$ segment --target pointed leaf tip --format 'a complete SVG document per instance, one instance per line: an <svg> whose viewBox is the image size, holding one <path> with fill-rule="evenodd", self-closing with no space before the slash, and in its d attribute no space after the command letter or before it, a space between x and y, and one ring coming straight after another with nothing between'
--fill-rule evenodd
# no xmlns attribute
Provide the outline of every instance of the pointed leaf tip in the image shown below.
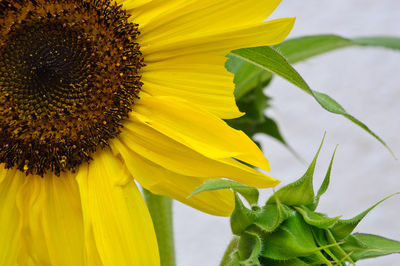
<svg viewBox="0 0 400 266"><path fill-rule="evenodd" d="M314 200L313 177L317 159L319 155L321 149L325 138L325 133L323 138L316 154L312 162L306 172L301 178L290 184L283 187L274 193L275 197L271 197L267 203L271 203L275 202L275 198L276 197L284 204L291 206L297 206L313 204Z"/></svg>
<svg viewBox="0 0 400 266"><path fill-rule="evenodd" d="M372 210L377 206L386 200L396 195L399 195L399 193L395 193L381 200L366 210L351 219L342 220L338 220L336 224L331 228L331 231L334 236L337 240L341 240L343 239L352 233L355 228L364 217Z"/></svg>
<svg viewBox="0 0 400 266"><path fill-rule="evenodd" d="M317 208L320 198L327 190L329 186L330 181L330 177L332 168L333 162L338 146L336 146L332 156L331 159L327 172L323 181L320 187L314 200L314 203L308 206L311 210L315 210Z"/></svg>
<svg viewBox="0 0 400 266"><path fill-rule="evenodd" d="M317 197L319 198L320 197L326 192L329 186L330 180L330 176L333 163L338 146L338 144L335 148L333 153L331 159L328 169L322 184L321 185L317 193Z"/></svg>

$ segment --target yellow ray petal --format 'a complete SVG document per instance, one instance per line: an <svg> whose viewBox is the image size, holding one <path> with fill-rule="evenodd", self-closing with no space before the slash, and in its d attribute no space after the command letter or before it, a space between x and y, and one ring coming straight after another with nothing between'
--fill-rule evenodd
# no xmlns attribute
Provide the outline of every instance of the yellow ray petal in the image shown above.
<svg viewBox="0 0 400 266"><path fill-rule="evenodd" d="M19 222L19 216L16 201L17 193L22 185L23 181L15 170L4 169L4 165L2 163L0 166L0 234L0 265L16 265L19 246L19 239L20 233L18 228Z"/></svg>
<svg viewBox="0 0 400 266"><path fill-rule="evenodd" d="M146 66L143 70L142 79L144 84L141 90L149 94L160 96L164 95L169 96L177 96L197 105L221 118L227 119L239 117L244 114L238 110L233 94L234 85L233 82L233 75L226 70L224 66L226 58L222 56L217 56L210 54L204 54L198 55L196 54L152 63Z"/></svg>
<svg viewBox="0 0 400 266"><path fill-rule="evenodd" d="M148 2L148 4L135 7L131 8L128 8L128 12L130 13L131 17L131 21L135 23L140 24L141 28L142 28L163 16L165 16L172 12L173 12L181 7L186 5L189 3L198 0L167 0L169 1L161 0L153 0ZM127 1L134 2L134 0L129 0Z"/></svg>
<svg viewBox="0 0 400 266"><path fill-rule="evenodd" d="M134 9L139 9L139 8L144 6L144 5L149 3L153 1L151 0L118 0L118 3L123 5L123 8L127 10L129 11L127 12L133 12Z"/></svg>
<svg viewBox="0 0 400 266"><path fill-rule="evenodd" d="M117 140L113 140L113 146L115 151L121 154L130 172L141 185L155 194L167 196L173 198L204 212L214 215L223 216L228 216L232 213L234 206L234 200L232 192L228 190L220 190L201 193L188 199L187 197L199 186L203 183L205 179L197 177L180 175L170 171L142 157Z"/></svg>
<svg viewBox="0 0 400 266"><path fill-rule="evenodd" d="M176 85L173 87L161 85L146 81L147 79L143 77L144 84L142 88L142 91L155 96L172 96L181 98L201 108L222 119L233 119L241 116L245 113L240 112L237 106L233 93L233 86L231 81L228 85L231 85L221 89L225 95L212 94L210 86L205 86L191 87L186 84L182 86ZM199 91L199 88L210 88L209 92L204 93ZM218 91L219 89L216 85L214 90Z"/></svg>
<svg viewBox="0 0 400 266"><path fill-rule="evenodd" d="M190 38L186 36L178 36L153 43L149 43L143 42L139 37L138 41L142 46L141 50L147 64L180 56L203 53L207 52L217 54L224 56L232 50L245 47L276 44L281 42L286 38L293 26L294 22L294 18L284 18L242 27L234 30L221 32L212 32Z"/></svg>
<svg viewBox="0 0 400 266"><path fill-rule="evenodd" d="M172 95L181 97L198 105L221 118L228 119L239 117L241 114L235 105L232 77L224 68L225 55L231 50L244 47L275 44L280 42L286 37L293 25L294 19L290 18L282 19L261 23L279 5L280 0L261 1L257 0L228 0L224 1L206 0L181 0L159 1L155 0L148 4L129 11L134 17L133 21L139 24L141 35L138 40L147 65L143 70L143 90L152 95Z"/></svg>
<svg viewBox="0 0 400 266"><path fill-rule="evenodd" d="M145 158L171 171L182 175L207 178L215 178L226 177L253 186L261 188L271 187L276 185L280 182L268 176L231 158L219 159L211 159L201 154L157 131L145 124L139 121L133 121L136 119L132 118L124 122L124 129L118 138L124 144L130 149Z"/></svg>
<svg viewBox="0 0 400 266"><path fill-rule="evenodd" d="M143 91L153 95L171 95L183 98L198 105L221 118L229 119L239 117L241 114L237 108L233 94L233 76L224 69L225 55L234 49L251 46L275 44L280 42L286 37L293 25L294 19L288 18L262 23L258 23L238 30L216 33L207 33L207 35L190 38L180 35L176 38L170 38L163 42L157 42L141 47L147 66L143 68Z"/></svg>
<svg viewBox="0 0 400 266"><path fill-rule="evenodd" d="M150 216L143 198L132 179L119 160L107 151L103 150L97 154L89 166L82 166L77 176L77 179L82 200L84 221L85 221L85 236L95 241L95 245L103 265L107 266L122 265L147 265L151 266L160 265L156 238Z"/></svg>
<svg viewBox="0 0 400 266"><path fill-rule="evenodd" d="M18 194L18 207L21 214L22 246L21 252L19 258L21 264L26 265L31 261L38 265L58 265L62 266L77 265L84 265L83 250L84 252L83 231L83 224L80 200L77 184L73 176L63 174L59 177L49 174L43 177L37 176L25 176L21 177L25 182Z"/></svg>
<svg viewBox="0 0 400 266"><path fill-rule="evenodd" d="M178 98L170 97L154 97L143 94L141 99L135 107L134 116L151 127L190 148L212 159L235 158L265 170L269 171L269 165L263 154L250 138L241 131L236 130L230 127L224 122L218 118Z"/></svg>
<svg viewBox="0 0 400 266"><path fill-rule="evenodd" d="M167 1L154 1L149 5L129 12L134 16L134 21L140 25L144 34L149 42L168 36L199 34L199 33L217 29L223 31L238 26L256 22L261 22L270 15L280 2L280 0L270 0L266 1L256 0L227 0L223 1L207 0L188 0L184 1L178 0L171 0Z"/></svg>

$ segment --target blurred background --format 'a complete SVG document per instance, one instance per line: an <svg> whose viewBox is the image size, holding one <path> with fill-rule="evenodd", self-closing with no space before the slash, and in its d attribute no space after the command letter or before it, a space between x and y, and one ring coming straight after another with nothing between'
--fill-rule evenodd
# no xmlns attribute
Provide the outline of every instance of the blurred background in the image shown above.
<svg viewBox="0 0 400 266"><path fill-rule="evenodd" d="M289 143L307 162L311 162L325 131L327 135L317 166L315 177L315 186L319 186L325 174L332 153L336 145L339 145L332 171L330 188L321 200L318 211L327 213L331 216L343 215L344 218L351 218L383 198L400 190L400 160L394 160L390 154L378 141L343 117L331 114L321 108L311 97L280 78L275 78L265 93L273 98L273 107L267 112L271 117L276 119L284 136ZM339 102L350 113L365 123L386 142L400 159L400 53L379 48L361 48L357 47L335 51L294 66L313 89L327 93ZM297 21L290 37L313 34L332 33L347 37L378 35L387 35L400 36L400 0L338 0L334 1L322 0L284 0L271 18L297 16ZM178 266L194 265L199 266L218 265L225 249L232 237L228 218L213 217L190 208L178 202L174 202L174 211L177 258ZM386 201L370 213L357 227L355 231L377 234L400 241L400 195ZM297 179L305 172L307 165L297 159L283 146L270 138L259 135L257 139L263 144L264 151L271 164L272 176L281 180L284 185ZM389 256L359 262L357 265L399 265L400 255ZM262 190L263 201L271 194L271 190Z"/></svg>

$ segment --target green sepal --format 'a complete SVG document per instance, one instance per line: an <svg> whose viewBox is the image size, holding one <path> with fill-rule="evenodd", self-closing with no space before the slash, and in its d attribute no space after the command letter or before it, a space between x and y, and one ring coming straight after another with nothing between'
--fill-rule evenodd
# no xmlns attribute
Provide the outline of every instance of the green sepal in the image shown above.
<svg viewBox="0 0 400 266"><path fill-rule="evenodd" d="M340 220L338 220L336 224L331 228L331 231L336 240L341 240L343 239L352 233L355 228L364 217L373 209L381 203L395 195L399 194L400 193L396 193L394 194L389 196L383 199L372 206L363 212L356 216L350 219Z"/></svg>
<svg viewBox="0 0 400 266"><path fill-rule="evenodd" d="M234 242L234 247L230 247L224 257L224 262L232 262L231 266L244 265L281 265L340 265L344 266L348 263L354 264L357 260L400 252L400 242L373 235L360 234L350 235L353 230L366 214L379 204L397 193L382 200L352 219L346 220L341 220L337 217L331 218L322 213L315 212L312 208L316 207L319 199L326 191L329 185L331 170L335 153L333 153L328 170L316 196L312 187L315 165L324 140L323 140L313 160L304 176L297 181L275 192L263 207L254 205L250 208L246 208L235 190L235 209L231 217L231 225L233 233L239 237L238 242ZM295 201L289 201L293 195L297 197ZM302 191L301 196L297 195L297 191ZM310 204L296 205L305 202ZM231 254L236 255L237 259L233 258ZM282 200L288 198L286 202Z"/></svg>
<svg viewBox="0 0 400 266"><path fill-rule="evenodd" d="M340 216L331 218L326 215L322 213L315 212L311 210L304 206L299 206L301 207L293 207L298 211L296 212L300 213L307 224L314 226L321 229L327 229L333 226L340 218Z"/></svg>
<svg viewBox="0 0 400 266"><path fill-rule="evenodd" d="M235 197L235 208L233 212L232 213L230 221L231 225L231 229L234 234L240 236L249 226L253 224L256 217L255 213L244 206L242 202L236 192L234 193Z"/></svg>
<svg viewBox="0 0 400 266"><path fill-rule="evenodd" d="M220 266L229 266L239 265L239 257L237 253L238 249L238 246L240 238L241 237L235 236L231 241L228 246L221 261Z"/></svg>
<svg viewBox="0 0 400 266"><path fill-rule="evenodd" d="M318 249L314 240L310 226L302 219L301 215L297 214L290 217L284 222L279 227L275 232L265 235L263 239L263 250L261 254L264 257L277 260L286 260L309 255L317 251Z"/></svg>
<svg viewBox="0 0 400 266"><path fill-rule="evenodd" d="M337 149L337 145L336 147L331 158L331 159L327 172L323 181L315 197L313 204L311 204L307 206L309 209L314 211L317 207L319 203L320 198L327 190L329 186L330 180L330 178L333 162Z"/></svg>
<svg viewBox="0 0 400 266"><path fill-rule="evenodd" d="M239 258L239 255L237 251L236 253L232 254L231 260L226 264L221 264L221 266L241 266Z"/></svg>
<svg viewBox="0 0 400 266"><path fill-rule="evenodd" d="M400 241L398 241L371 234L365 234L357 233L347 237L342 245L343 250L350 254L351 259L355 262L362 259L372 258L376 257L390 254L395 253L400 253Z"/></svg>
<svg viewBox="0 0 400 266"><path fill-rule="evenodd" d="M197 194L202 192L209 191L224 189L231 189L236 192L240 193L248 202L251 206L257 204L259 196L259 192L256 188L245 185L238 182L224 179L207 179L203 184L196 188L194 192L190 195L189 194L188 198L192 197Z"/></svg>
<svg viewBox="0 0 400 266"><path fill-rule="evenodd" d="M281 223L294 214L293 210L287 206L283 204L282 205L278 199L274 204L268 204L263 207L259 213L258 212L255 220L254 224L258 226L263 230L267 232L271 232L275 230Z"/></svg>
<svg viewBox="0 0 400 266"><path fill-rule="evenodd" d="M261 266L261 265L258 259L259 256L262 248L261 239L256 233L246 231L241 235L238 247L238 252L241 266L242 265L248 265Z"/></svg>
<svg viewBox="0 0 400 266"><path fill-rule="evenodd" d="M315 156L312 162L308 168L305 174L301 178L290 184L283 187L276 192L275 192L273 196L268 199L267 203L274 203L276 197L284 204L291 206L298 206L311 204L315 203L314 202L313 175L315 170L316 162L322 146L324 139L323 139Z"/></svg>

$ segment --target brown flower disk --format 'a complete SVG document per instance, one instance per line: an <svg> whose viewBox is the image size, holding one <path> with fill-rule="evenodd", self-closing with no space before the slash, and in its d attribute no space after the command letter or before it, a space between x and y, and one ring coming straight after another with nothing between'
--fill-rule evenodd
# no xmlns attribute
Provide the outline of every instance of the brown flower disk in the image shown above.
<svg viewBox="0 0 400 266"><path fill-rule="evenodd" d="M89 160L98 147L105 148L109 140L119 134L121 129L121 121L127 117L141 88L140 70L143 65L143 59L136 41L138 34L138 25L128 22L128 15L120 6L108 0L76 0L70 1L34 0L0 1L0 163L5 163L7 168L15 167L29 174L43 175L49 171L59 175L61 171L74 171L82 163Z"/></svg>

